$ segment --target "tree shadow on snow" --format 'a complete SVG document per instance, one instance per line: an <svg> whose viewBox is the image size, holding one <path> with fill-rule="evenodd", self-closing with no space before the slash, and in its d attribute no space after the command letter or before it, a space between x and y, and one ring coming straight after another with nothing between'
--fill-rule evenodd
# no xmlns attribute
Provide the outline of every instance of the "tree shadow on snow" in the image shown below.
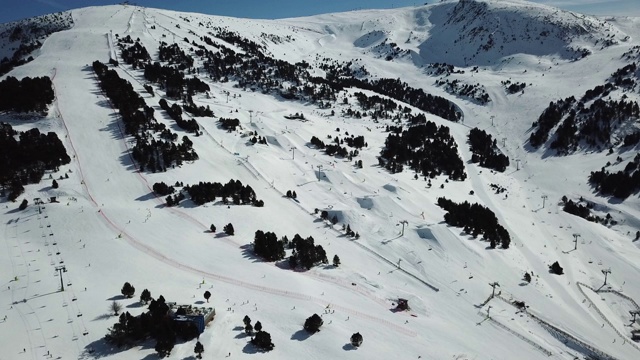
<svg viewBox="0 0 640 360"><path fill-rule="evenodd" d="M243 349L242 350L243 353L248 354L255 354L261 351L255 346L249 342L247 342L247 343Z"/></svg>
<svg viewBox="0 0 640 360"><path fill-rule="evenodd" d="M344 349L342 350L348 351L355 350L358 348L354 346L350 343L348 343L346 344L342 347Z"/></svg>
<svg viewBox="0 0 640 360"><path fill-rule="evenodd" d="M307 339L311 336L311 334L303 329L301 329L294 333L291 337L292 340L303 341Z"/></svg>
<svg viewBox="0 0 640 360"><path fill-rule="evenodd" d="M110 298L106 299L106 301L123 300L125 299L125 296L121 295L115 295Z"/></svg>
<svg viewBox="0 0 640 360"><path fill-rule="evenodd" d="M126 306L128 308L139 308L143 306L140 302L135 302L133 303L132 303Z"/></svg>
<svg viewBox="0 0 640 360"><path fill-rule="evenodd" d="M96 316L92 321L106 320L112 317L112 314L110 313L104 313L104 314Z"/></svg>
<svg viewBox="0 0 640 360"><path fill-rule="evenodd" d="M254 262L263 262L263 260L254 254L253 248L251 244L245 244L240 247L242 250L242 256L253 261ZM217 234L216 237L218 237Z"/></svg>
<svg viewBox="0 0 640 360"><path fill-rule="evenodd" d="M141 196L135 199L137 201L146 201L155 199L156 195L152 192L148 192L150 193Z"/></svg>

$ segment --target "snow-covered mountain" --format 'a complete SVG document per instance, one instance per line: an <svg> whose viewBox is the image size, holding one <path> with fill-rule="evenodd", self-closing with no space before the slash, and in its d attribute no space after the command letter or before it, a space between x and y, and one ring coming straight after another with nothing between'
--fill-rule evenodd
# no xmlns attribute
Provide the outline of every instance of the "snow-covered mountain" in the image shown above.
<svg viewBox="0 0 640 360"><path fill-rule="evenodd" d="M8 168L15 161L30 161L14 149L0 154L4 209L1 213L3 251L0 255L0 359L77 358L135 359L156 357L152 338L119 348L104 339L118 319L110 308L115 301L134 317L148 310L138 299L143 289L177 304L214 307L217 315L200 336L205 358L298 358L507 359L576 358L637 359L640 347L631 337L640 325L631 321L640 300L638 232L640 228L638 122L640 39L640 18L598 18L515 0L466 0L390 10L370 10L279 20L241 19L123 5L92 7L0 25L1 79L49 76L55 96L44 112L16 113L11 101L0 100L0 121L18 132L53 132L65 147L70 161L46 171L39 182L28 181L14 203L6 198L15 185ZM307 270L291 270L292 249L285 245L285 258L270 263L255 253L256 231L276 233L276 238L312 237L329 259ZM243 331L245 314L269 333L276 348L261 354ZM196 340L178 341L168 358L193 359ZM469 212L455 213L442 198L484 206L494 217L474 206ZM206 199L209 183L228 184L234 195ZM302 326L314 312L323 317L321 331L311 335ZM125 298L120 291L126 281L135 286L134 298ZM408 300L410 311L395 311L399 298ZM548 267L557 260L565 274L552 274ZM363 344L353 348L349 339L359 331ZM169 199L156 183L175 187ZM0 81L0 97L14 99L5 86ZM339 255L340 266L332 266L333 255ZM233 236L222 230L232 223ZM9 135L24 142L28 136Z"/></svg>

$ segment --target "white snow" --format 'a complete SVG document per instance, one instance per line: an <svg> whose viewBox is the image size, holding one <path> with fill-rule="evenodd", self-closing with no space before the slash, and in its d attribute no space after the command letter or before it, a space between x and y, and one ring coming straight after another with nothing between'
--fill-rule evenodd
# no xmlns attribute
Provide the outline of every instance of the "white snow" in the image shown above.
<svg viewBox="0 0 640 360"><path fill-rule="evenodd" d="M135 316L145 310L137 301L143 288L177 303L202 304L204 290L210 290L217 316L201 336L206 358L217 358L312 359L543 359L571 359L581 355L579 348L497 298L481 306L491 293L490 283L499 281L502 298L524 300L534 315L617 359L640 359L640 349L628 340L631 302L612 293L597 293L577 285L578 281L597 289L603 284L602 269L611 269L607 285L640 302L638 242L631 242L640 224L640 208L637 193L621 202L595 195L587 182L588 173L621 155L625 164L637 151L549 156L523 149L532 123L551 101L581 93L602 83L625 62L619 56L638 43L640 18L608 21L592 18L578 20L611 29L611 33L629 35L631 39L602 49L584 41L593 54L575 63L555 54L510 52L476 73L455 76L484 85L493 100L486 107L460 100L438 88L420 66L432 59L385 61L368 52L385 37L416 52L438 49L421 46L454 3L389 10L353 12L275 21L227 18L120 5L72 10L74 27L48 37L35 60L14 70L6 76L52 76L57 98L46 119L34 123L1 115L18 130L56 131L73 160L51 176L70 176L52 190L47 174L40 184L27 186L24 196L31 204L25 211L17 211L17 203L3 202L0 262L0 359L80 358L135 359L155 357L153 340L130 349L109 349L102 338L117 320L107 308L114 299ZM391 122L329 116L329 111L233 87L233 83L210 83L212 98L196 95L197 104L209 105L219 117L239 117L243 127L268 138L269 145L249 145L240 132L228 133L216 127L216 119L198 118L205 135L191 138L200 160L163 173L138 173L129 155L132 139L124 135L120 119L101 91L90 65L95 59L106 63L115 51L112 35L137 37L155 58L159 41L178 42L185 51L190 47L181 39L197 40L211 30L197 23L228 28L265 45L273 56L292 62L304 60L315 65L316 55L344 61L356 59L375 76L397 78L456 102L465 114L464 123L455 124L427 114L428 119L451 128L469 177L465 182L446 182L438 176L430 189L408 171L393 175L377 166L377 158L385 139L384 126ZM265 208L215 205L166 207L150 190L155 182L194 184L200 181L226 182L234 178L252 186ZM273 231L279 236L313 236L330 258L338 253L342 266L320 266L306 272L294 272L257 259L249 248L256 230ZM434 204L441 195L456 201L478 202L492 209L513 238L510 250L489 249L486 242L474 240L442 222L444 211ZM477 126L494 135L513 164L505 173L495 173L470 163L471 154L465 140L470 128ZM311 137L342 136L346 133L365 136L370 147L361 150L362 170L346 160L329 157L307 145ZM559 203L561 196L582 197L606 208L621 224L608 228L564 213ZM276 346L272 352L256 354L240 327L244 315L261 322ZM527 3L490 1L507 18L559 11L565 24L577 15ZM156 117L168 124L154 98L144 91L142 72L122 64L116 69L156 110ZM305 319L316 312L325 318L320 332L310 336L301 329ZM528 84L524 94L506 95L499 81L510 79ZM336 211L341 223L332 228L313 214L315 208ZM170 359L191 358L195 341L176 344ZM408 299L412 311L396 313L390 310L398 297ZM136 287L134 299L121 299L120 289L126 280ZM363 334L364 344L355 351L347 342L354 332ZM45 203L40 214L32 199L57 196L60 203ZM548 265L557 260L566 269L563 277L549 274ZM260 37L261 32L296 39L276 44ZM343 222L361 235L354 241L339 231ZM236 236L222 236L221 228L228 223L234 224ZM493 193L491 182L507 188L508 198ZM283 115L302 112L309 121L286 120ZM65 265L63 293L54 267ZM434 58L454 64L460 52ZM532 284L523 285L524 271L534 272ZM297 191L297 202L283 197L287 190ZM573 252L573 234L581 234ZM212 222L219 234L208 233ZM400 221L407 221L402 237ZM543 209L541 196L549 196Z"/></svg>

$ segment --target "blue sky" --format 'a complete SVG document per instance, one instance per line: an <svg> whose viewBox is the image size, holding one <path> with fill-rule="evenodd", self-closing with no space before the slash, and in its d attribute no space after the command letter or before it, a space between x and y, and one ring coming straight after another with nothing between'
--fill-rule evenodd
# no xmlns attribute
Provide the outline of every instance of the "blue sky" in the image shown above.
<svg viewBox="0 0 640 360"><path fill-rule="evenodd" d="M217 15L252 18L280 18L312 15L322 13L339 12L367 8L386 8L410 6L438 1L436 0L419 1L409 0L140 0L131 2L142 6L203 13ZM0 23L4 23L38 15L88 6L120 3L123 1L103 0L2 0L9 2L4 4L3 9L0 13ZM603 15L621 15L640 16L640 0L534 0L538 2L586 14Z"/></svg>

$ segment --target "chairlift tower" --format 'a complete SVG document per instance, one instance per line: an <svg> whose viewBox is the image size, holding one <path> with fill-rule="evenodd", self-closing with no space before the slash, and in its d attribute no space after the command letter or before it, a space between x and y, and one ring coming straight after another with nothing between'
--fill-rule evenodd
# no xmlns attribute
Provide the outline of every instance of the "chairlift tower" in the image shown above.
<svg viewBox="0 0 640 360"><path fill-rule="evenodd" d="M577 250L578 237L581 237L581 235L576 233L573 234L574 240L574 250ZM606 280L605 281L606 283Z"/></svg>
<svg viewBox="0 0 640 360"><path fill-rule="evenodd" d="M605 275L604 282L603 286L605 286L607 285L607 275L611 273L611 269L610 268L608 269L604 269L600 271L604 274L604 277Z"/></svg>
<svg viewBox="0 0 640 360"><path fill-rule="evenodd" d="M402 220L398 222L400 223L398 224L402 224L401 236L405 235L404 234L405 225L408 225L408 221L404 220Z"/></svg>
<svg viewBox="0 0 640 360"><path fill-rule="evenodd" d="M57 266L56 265L55 270L59 272L60 279L61 283L61 290L59 291L64 291L64 284L62 274L63 272L67 272L66 267L64 266Z"/></svg>
<svg viewBox="0 0 640 360"><path fill-rule="evenodd" d="M492 298L495 297L495 288L500 286L498 282L492 282L494 283L489 283L490 286L492 286L492 292L491 296Z"/></svg>

